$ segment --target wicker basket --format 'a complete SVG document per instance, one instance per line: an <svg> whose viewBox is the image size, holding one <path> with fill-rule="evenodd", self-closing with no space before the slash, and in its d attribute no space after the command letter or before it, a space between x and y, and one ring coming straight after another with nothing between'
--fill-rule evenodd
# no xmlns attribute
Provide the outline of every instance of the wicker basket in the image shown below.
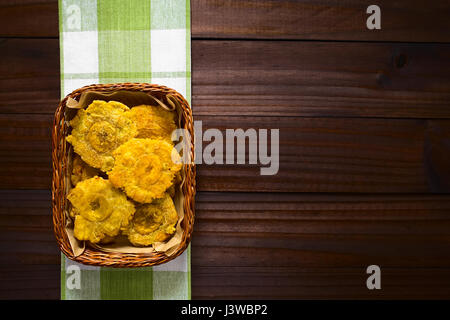
<svg viewBox="0 0 450 320"><path fill-rule="evenodd" d="M52 203L54 232L58 243L61 250L68 258L84 264L100 266L123 267L141 267L157 265L170 261L181 254L187 247L191 239L194 220L195 172L195 164L184 164L185 180L182 190L184 197L184 218L182 222L183 232L182 240L174 254L168 256L163 253L155 252L149 254L127 253L112 253L96 250L88 246L80 256L74 256L65 228L66 218L64 213L67 205L66 194L66 177L69 148L65 140L69 128L65 119L65 109L68 98L79 100L81 93L88 91L93 91L105 93L112 93L118 91L138 91L150 94L165 102L167 94L171 94L181 105L181 126L189 132L193 141L194 136L192 112L188 103L181 94L172 89L162 86L144 83L116 83L118 84L89 85L76 90L65 97L60 103L55 113L52 134L52 164L53 168L52 191ZM191 159L194 159L194 144L192 140L190 153Z"/></svg>

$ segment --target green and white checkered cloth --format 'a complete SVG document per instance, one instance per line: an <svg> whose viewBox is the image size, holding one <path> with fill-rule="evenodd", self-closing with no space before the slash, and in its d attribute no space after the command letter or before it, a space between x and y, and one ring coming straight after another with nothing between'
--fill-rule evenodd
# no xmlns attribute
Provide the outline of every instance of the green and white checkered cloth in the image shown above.
<svg viewBox="0 0 450 320"><path fill-rule="evenodd" d="M73 90L89 84L127 82L145 82L165 85L178 91L190 102L191 96L190 0L59 0L59 11L61 83L62 98ZM181 256L165 264L153 267L125 269L87 266L70 261L63 255L61 261L61 298L66 300L81 299L190 299L191 294L190 271L190 246Z"/></svg>

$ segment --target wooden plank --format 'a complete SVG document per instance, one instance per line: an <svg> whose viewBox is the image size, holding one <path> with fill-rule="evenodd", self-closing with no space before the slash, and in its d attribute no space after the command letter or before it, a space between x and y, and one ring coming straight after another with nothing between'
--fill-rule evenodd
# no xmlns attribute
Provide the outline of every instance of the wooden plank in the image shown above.
<svg viewBox="0 0 450 320"><path fill-rule="evenodd" d="M447 18L450 11L450 4L445 1L435 1L426 6L420 0L400 1L379 0L375 3L381 8L382 16L381 30L368 30L366 26L367 15L366 10L370 3L357 0L335 1L331 0L325 1L271 1L247 0L243 1L223 0L210 1L206 0L198 1L192 0L192 30L193 36L208 38L252 38L333 40L386 41L449 41L450 23Z"/></svg>
<svg viewBox="0 0 450 320"><path fill-rule="evenodd" d="M52 171L51 166L51 128L53 125L52 115L46 115L10 114L0 116L0 130L2 137L0 137L0 176L3 182L0 182L0 188L5 189L50 189Z"/></svg>
<svg viewBox="0 0 450 320"><path fill-rule="evenodd" d="M0 190L0 197L0 267L5 270L11 267L11 265L40 265L45 270L37 268L35 273L30 271L25 277L34 275L39 276L41 270L47 276L45 265L50 266L59 265L60 261L59 250L53 232L53 227L51 215L51 194L49 190Z"/></svg>
<svg viewBox="0 0 450 320"><path fill-rule="evenodd" d="M58 37L59 33L58 18L58 0L9 0L7 1L3 1L0 5L0 37Z"/></svg>
<svg viewBox="0 0 450 320"><path fill-rule="evenodd" d="M194 298L216 299L221 298L347 298L448 298L450 290L450 195L376 195L300 194L200 192L196 198L196 217L192 247L192 294ZM1 297L57 298L59 294L59 252L51 230L50 190L1 190L0 196L0 265ZM366 266L377 263L382 269L382 290L377 292L366 290Z"/></svg>
<svg viewBox="0 0 450 320"><path fill-rule="evenodd" d="M233 267L256 266L263 267L272 266L318 268L330 266L343 268L361 266L371 262L388 267L398 267L408 265L412 268L427 267L450 267L450 254L448 250L450 235L448 227L450 223L448 211L450 203L448 196L378 195L346 195L250 193L200 193L196 200L196 213L195 236L192 244L210 252L206 255L200 250L192 254L198 267L227 266Z"/></svg>
<svg viewBox="0 0 450 320"><path fill-rule="evenodd" d="M255 117L204 117L198 116L197 120L203 120L203 129L216 128L224 132L226 128L241 128L245 130L249 128L278 128L280 133L279 144L279 172L274 176L260 176L260 165L199 165L197 185L199 190L210 191L271 191L302 192L374 192L393 193L448 192L450 178L445 160L449 151L449 120L355 119L289 118ZM248 153L246 157L248 164Z"/></svg>
<svg viewBox="0 0 450 320"><path fill-rule="evenodd" d="M0 287L0 298L4 300L29 299L52 299L56 300L60 298L60 265L56 263L55 264L47 265L30 264L26 265L12 265L0 264L0 280L2 284Z"/></svg>
<svg viewBox="0 0 450 320"><path fill-rule="evenodd" d="M419 268L415 269L382 267L382 290L368 290L365 284L367 277L365 268L308 268L254 267L202 267L192 266L192 294L194 299L449 299L450 279L448 275L448 269L430 268Z"/></svg>
<svg viewBox="0 0 450 320"><path fill-rule="evenodd" d="M192 45L193 89L193 107L195 115L258 115L332 117L361 117L448 118L450 114L450 78L445 70L450 70L450 45L422 45L379 43L352 43L241 41L194 41Z"/></svg>
<svg viewBox="0 0 450 320"><path fill-rule="evenodd" d="M446 71L450 69L450 45L436 44L423 45L375 43L276 42L272 41L192 41L193 87L193 104L194 115L250 115L273 116L418 118L450 118L450 78ZM2 58L0 65L0 113L53 113L59 101L59 54L58 41L53 39L9 39L0 43Z"/></svg>
<svg viewBox="0 0 450 320"><path fill-rule="evenodd" d="M51 215L51 192L47 190L1 190L0 195L0 281L0 295L1 299L60 299L60 253L54 236Z"/></svg>
<svg viewBox="0 0 450 320"><path fill-rule="evenodd" d="M382 14L381 30L368 30L366 26L366 9L371 4L356 0L338 1L327 0L296 1L248 0L243 1L229 0L191 0L191 28L193 38L200 38L304 39L325 40L394 41L446 42L450 41L450 24L448 18L450 7L447 1L435 1L425 6L420 0L400 1L379 0L376 4L380 6ZM43 37L58 37L58 9L56 0L10 0L0 6L0 36Z"/></svg>
<svg viewBox="0 0 450 320"><path fill-rule="evenodd" d="M1 39L0 44L1 55L0 64L0 113L54 113L59 102L60 92L59 55L59 47L58 40L54 39Z"/></svg>
<svg viewBox="0 0 450 320"><path fill-rule="evenodd" d="M447 163L450 153L450 120L372 119L344 118L248 117L209 117L197 116L197 120L202 122L203 131L213 128L219 129L226 138L225 129L279 129L279 172L275 175L260 176L261 164L248 165L248 147L246 147L246 164L198 164L198 190L207 191L324 192L389 193L405 193L450 192L450 174ZM45 189L50 187L51 175L51 154L50 131L52 124L52 115L40 114L0 114L0 188L9 189ZM204 142L202 150L210 143Z"/></svg>
<svg viewBox="0 0 450 320"><path fill-rule="evenodd" d="M450 197L444 196L329 195L234 193L200 193L196 199L196 220L192 245L192 290L194 298L205 299L317 299L343 299L407 299L448 297L450 287L449 220ZM367 278L366 267L372 264L380 265L382 269L382 291L368 291L365 284Z"/></svg>

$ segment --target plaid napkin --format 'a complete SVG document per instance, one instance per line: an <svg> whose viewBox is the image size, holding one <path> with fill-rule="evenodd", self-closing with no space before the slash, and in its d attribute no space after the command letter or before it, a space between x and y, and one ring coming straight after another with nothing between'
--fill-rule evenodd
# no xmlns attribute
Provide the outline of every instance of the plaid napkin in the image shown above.
<svg viewBox="0 0 450 320"><path fill-rule="evenodd" d="M190 102L191 98L190 9L190 0L59 0L60 57L61 71L61 91L63 97L72 91L85 85L98 83L143 82L162 84L177 90ZM61 261L61 298L69 300L76 299L190 299L190 246L183 254L174 260L160 266L134 269L124 269L87 266L73 262L63 255Z"/></svg>

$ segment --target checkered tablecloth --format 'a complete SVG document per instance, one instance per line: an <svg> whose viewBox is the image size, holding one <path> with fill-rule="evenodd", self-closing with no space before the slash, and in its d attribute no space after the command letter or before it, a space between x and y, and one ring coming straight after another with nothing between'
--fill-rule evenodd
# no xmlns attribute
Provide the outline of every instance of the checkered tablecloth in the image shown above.
<svg viewBox="0 0 450 320"><path fill-rule="evenodd" d="M98 83L141 82L153 83L165 85L178 91L191 103L191 94L190 0L59 0L59 7L61 86L61 96L63 97L72 91L85 85ZM190 299L190 246L181 256L161 266L133 269L122 269L86 266L73 262L62 255L61 264L61 298L69 300L76 299Z"/></svg>

